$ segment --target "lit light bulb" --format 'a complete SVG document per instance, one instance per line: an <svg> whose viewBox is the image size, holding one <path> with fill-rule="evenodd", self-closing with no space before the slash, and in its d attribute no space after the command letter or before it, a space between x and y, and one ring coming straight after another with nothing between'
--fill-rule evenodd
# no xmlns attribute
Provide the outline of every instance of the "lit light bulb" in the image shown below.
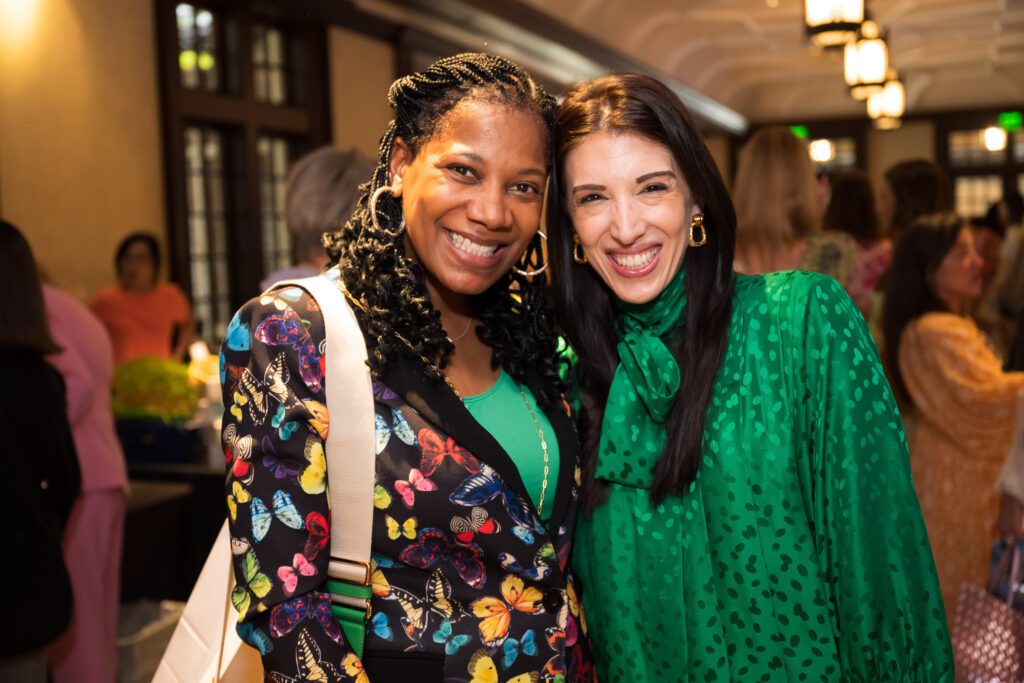
<svg viewBox="0 0 1024 683"><path fill-rule="evenodd" d="M817 163L827 163L835 159L835 146L829 139L818 139L812 141L809 146L809 153L812 160Z"/></svg>
<svg viewBox="0 0 1024 683"><path fill-rule="evenodd" d="M996 126L991 126L984 129L982 133L982 137L985 148L990 152L996 152L1004 150L1007 144L1007 134L1005 130Z"/></svg>

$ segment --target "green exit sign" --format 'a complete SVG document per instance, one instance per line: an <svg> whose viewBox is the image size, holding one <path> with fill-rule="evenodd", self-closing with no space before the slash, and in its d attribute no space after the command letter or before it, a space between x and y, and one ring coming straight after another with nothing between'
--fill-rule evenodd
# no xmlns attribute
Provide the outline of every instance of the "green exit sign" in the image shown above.
<svg viewBox="0 0 1024 683"><path fill-rule="evenodd" d="M1020 111L1013 111L1009 112L1003 112L999 114L999 126L1010 133L1018 130L1024 125L1024 117Z"/></svg>

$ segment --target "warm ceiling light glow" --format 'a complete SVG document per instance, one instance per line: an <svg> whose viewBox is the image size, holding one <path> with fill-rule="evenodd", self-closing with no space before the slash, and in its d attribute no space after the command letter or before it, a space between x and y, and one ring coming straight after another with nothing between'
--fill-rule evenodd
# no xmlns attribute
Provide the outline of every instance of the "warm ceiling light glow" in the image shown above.
<svg viewBox="0 0 1024 683"><path fill-rule="evenodd" d="M807 32L814 44L824 47L838 47L853 39L859 26L864 20L864 0L804 0L804 15Z"/></svg>
<svg viewBox="0 0 1024 683"><path fill-rule="evenodd" d="M986 149L990 152L996 152L1004 150L1007 144L1007 134L1004 129L996 126L992 126L984 129L982 133L983 142Z"/></svg>
<svg viewBox="0 0 1024 683"><path fill-rule="evenodd" d="M873 93L880 92L885 82L889 65L888 48L883 34L879 26L874 21L864 21L856 39L845 45L844 52L844 75L846 83L850 88L851 95L856 99L863 100Z"/></svg>
<svg viewBox="0 0 1024 683"><path fill-rule="evenodd" d="M40 0L0 0L0 44L6 44L13 47L19 45L30 37L37 22L38 15L42 4Z"/></svg>
<svg viewBox="0 0 1024 683"><path fill-rule="evenodd" d="M809 152L811 160L817 163L827 163L835 159L836 152L834 143L831 140L825 139L812 140L809 146Z"/></svg>
<svg viewBox="0 0 1024 683"><path fill-rule="evenodd" d="M904 85L894 70L890 70L884 88L880 91L872 94L868 97L866 105L869 117L873 119L877 129L891 129L899 127L901 118L905 112L906 98Z"/></svg>

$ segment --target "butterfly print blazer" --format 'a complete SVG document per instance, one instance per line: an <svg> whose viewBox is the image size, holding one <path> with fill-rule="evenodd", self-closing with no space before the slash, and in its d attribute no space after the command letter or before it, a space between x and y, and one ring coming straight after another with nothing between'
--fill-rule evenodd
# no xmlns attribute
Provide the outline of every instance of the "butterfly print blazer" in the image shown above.
<svg viewBox="0 0 1024 683"><path fill-rule="evenodd" d="M225 410L222 436L228 467L226 494L237 584L231 599L239 613L238 630L244 641L260 650L268 681L540 681L595 680L578 589L568 567L577 503L579 447L566 405L545 411L559 441L560 464L550 523L542 524L511 457L474 419L447 386L427 380L417 359L393 362L382 381L375 380L376 472L372 537L373 593L363 658L353 653L332 613L324 584L329 556L329 498L323 441L331 430L345 430L345 415L330 415L324 396L323 320L317 302L294 285L249 301L232 319L220 355ZM538 395L538 379L528 382Z"/></svg>

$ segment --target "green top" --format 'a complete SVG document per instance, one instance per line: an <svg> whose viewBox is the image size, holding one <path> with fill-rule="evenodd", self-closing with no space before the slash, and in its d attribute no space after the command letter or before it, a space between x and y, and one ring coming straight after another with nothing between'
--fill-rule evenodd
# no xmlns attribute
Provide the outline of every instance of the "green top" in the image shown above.
<svg viewBox="0 0 1024 683"><path fill-rule="evenodd" d="M705 452L700 471L688 491L653 508L643 478L630 475L629 450L602 451L597 468L608 487L607 501L579 522L573 560L582 584L585 612L601 678L610 681L730 680L737 681L953 681L951 650L931 552L910 477L905 436L873 342L854 304L833 279L803 271L738 277L727 347L705 423Z"/></svg>
<svg viewBox="0 0 1024 683"><path fill-rule="evenodd" d="M544 433L548 453L549 471L547 477L547 486L541 518L545 523L550 519L559 472L559 452L558 441L548 418L537 406L535 399L528 387L519 385L502 370L496 383L484 393L464 398L465 406L472 416L489 432L508 454L516 466L535 506L539 503L544 480L544 464L543 451L537 425L529 411L532 410Z"/></svg>

